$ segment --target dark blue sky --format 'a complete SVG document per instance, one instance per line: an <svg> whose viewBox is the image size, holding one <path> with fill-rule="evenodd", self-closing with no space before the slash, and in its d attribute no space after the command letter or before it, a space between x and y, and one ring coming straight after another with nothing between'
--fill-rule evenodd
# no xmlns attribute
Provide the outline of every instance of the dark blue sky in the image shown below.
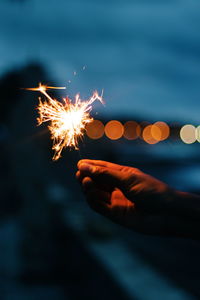
<svg viewBox="0 0 200 300"><path fill-rule="evenodd" d="M55 78L55 83L61 86L68 85L68 94L72 95L79 91L84 97L88 97L93 89L104 90L106 108L100 107L96 109L102 113L137 115L147 119L152 118L159 120L173 120L199 123L200 103L200 2L192 0L167 1L123 0L114 1L92 0L55 1L43 0L28 0L21 3L3 0L0 3L0 73L25 63L31 60L41 61L48 69L51 77ZM73 71L77 71L77 75L73 77ZM86 66L85 70L81 72L82 66ZM69 79L73 83L67 84Z"/></svg>

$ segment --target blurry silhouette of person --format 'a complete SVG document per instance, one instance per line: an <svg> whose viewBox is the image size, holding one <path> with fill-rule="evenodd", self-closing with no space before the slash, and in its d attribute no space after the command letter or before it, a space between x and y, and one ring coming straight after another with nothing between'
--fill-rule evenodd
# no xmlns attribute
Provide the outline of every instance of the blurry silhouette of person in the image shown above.
<svg viewBox="0 0 200 300"><path fill-rule="evenodd" d="M131 167L119 165L104 161L92 160L83 159L78 162L78 170L76 176L81 184L89 206L97 212L117 223L141 233L156 235L187 237L196 239L200 238L200 196L175 190L170 187L166 184L144 173L138 169Z"/></svg>

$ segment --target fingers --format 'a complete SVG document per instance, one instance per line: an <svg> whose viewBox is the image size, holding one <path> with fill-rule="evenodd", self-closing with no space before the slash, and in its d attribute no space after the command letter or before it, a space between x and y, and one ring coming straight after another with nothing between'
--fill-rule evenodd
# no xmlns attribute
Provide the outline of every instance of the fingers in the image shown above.
<svg viewBox="0 0 200 300"><path fill-rule="evenodd" d="M94 165L102 167L110 168L121 171L121 170L125 168L130 168L128 167L117 164L111 163L106 161L96 160L83 159L78 162L78 169L80 165L80 164L84 163L92 165Z"/></svg>
<svg viewBox="0 0 200 300"><path fill-rule="evenodd" d="M76 173L76 179L80 182L78 183L82 183L83 180L85 176L78 170Z"/></svg>
<svg viewBox="0 0 200 300"><path fill-rule="evenodd" d="M85 191L86 199L90 207L97 212L107 217L109 217L111 212L110 201L110 194L107 192L103 191L97 187L91 179L92 178L86 177L85 177L82 182L84 193Z"/></svg>
<svg viewBox="0 0 200 300"><path fill-rule="evenodd" d="M130 175L130 174L116 170L115 169L98 166L84 163L82 163L78 165L80 173L83 177L91 177L96 183L100 184L104 184L111 187L112 188L117 187L121 189L124 189L128 179L129 179Z"/></svg>
<svg viewBox="0 0 200 300"><path fill-rule="evenodd" d="M102 190L110 191L118 187L124 194L127 198L131 197L130 192L131 194L131 188L135 185L138 180L139 176L142 172L134 168L117 165L108 162L100 161L82 160L78 163L78 167L80 172L78 174L80 182L84 177L90 177L99 187L103 187ZM113 168L105 166L115 166ZM99 165L95 164L96 161Z"/></svg>
<svg viewBox="0 0 200 300"><path fill-rule="evenodd" d="M90 177L85 177L82 181L82 186L83 190L86 195L86 196L90 193L91 189L93 192L94 198L99 200L100 201L108 203L110 203L110 196L111 198L110 192L109 192L101 187L102 186L99 186L94 182L93 181ZM97 195L95 195L94 191L97 192Z"/></svg>
<svg viewBox="0 0 200 300"><path fill-rule="evenodd" d="M79 170L76 172L76 178L79 182L80 180L80 178L81 174Z"/></svg>
<svg viewBox="0 0 200 300"><path fill-rule="evenodd" d="M84 191L85 192L86 192L91 189L93 189L94 185L94 184L91 178L89 177L85 177L84 179L83 177L82 183L82 187Z"/></svg>

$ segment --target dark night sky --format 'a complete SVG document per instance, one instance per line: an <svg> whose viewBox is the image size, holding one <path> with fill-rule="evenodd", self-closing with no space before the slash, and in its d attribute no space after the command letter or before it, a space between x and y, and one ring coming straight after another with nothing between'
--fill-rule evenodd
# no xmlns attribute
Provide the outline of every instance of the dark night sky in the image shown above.
<svg viewBox="0 0 200 300"><path fill-rule="evenodd" d="M59 86L69 84L68 91L71 96L78 91L86 98L95 89L101 90L103 87L105 92L106 108L98 108L103 114L118 113L137 115L147 118L164 119L198 123L200 107L200 35L199 31L200 19L200 3L194 0L168 1L130 1L126 0L110 1L95 0L51 1L46 0L14 1L8 1L2 0L0 4L0 53L1 59L0 66L1 74L10 69L32 60L43 62ZM73 71L77 71L76 77L73 76ZM80 70L86 65L85 71ZM73 83L67 84L69 79Z"/></svg>

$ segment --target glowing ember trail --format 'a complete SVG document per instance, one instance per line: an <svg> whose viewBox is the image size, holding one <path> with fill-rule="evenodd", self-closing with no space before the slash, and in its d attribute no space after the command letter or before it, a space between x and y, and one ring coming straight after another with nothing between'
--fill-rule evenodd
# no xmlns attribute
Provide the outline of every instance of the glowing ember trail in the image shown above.
<svg viewBox="0 0 200 300"><path fill-rule="evenodd" d="M39 125L45 122L50 122L49 128L53 142L52 148L55 152L52 160L57 160L60 158L63 148L70 147L78 150L78 140L84 135L85 125L89 123L94 119L90 116L90 112L92 109L92 104L95 100L99 100L103 104L102 94L101 97L96 90L89 99L85 101L81 101L79 94L75 95L75 101L73 104L70 98L63 98L63 103L62 103L55 99L51 98L47 92L48 89L65 89L65 87L55 87L47 86L40 84L35 88L27 88L27 90L34 91L39 91L46 97L46 101L42 101L39 97L39 104L37 108L39 115L37 119Z"/></svg>

